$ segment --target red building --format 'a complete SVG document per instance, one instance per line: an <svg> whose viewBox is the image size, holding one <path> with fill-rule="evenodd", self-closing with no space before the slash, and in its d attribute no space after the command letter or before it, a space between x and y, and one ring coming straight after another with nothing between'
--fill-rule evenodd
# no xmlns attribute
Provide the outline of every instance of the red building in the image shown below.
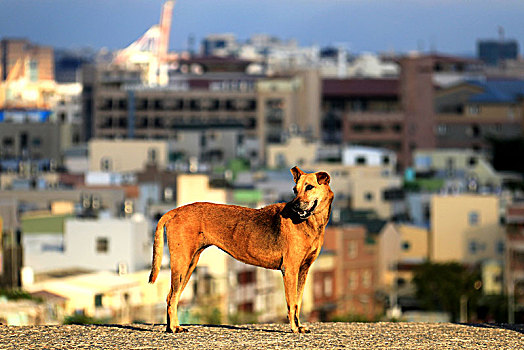
<svg viewBox="0 0 524 350"><path fill-rule="evenodd" d="M371 320L381 313L382 307L376 298L375 287L377 261L376 256L376 247L373 240L369 239L365 226L348 225L339 227L328 227L326 230L324 246L319 261L323 259L332 259L332 269L321 268L313 270L313 292L316 315L318 319L329 319L335 316L351 318L363 318Z"/></svg>
<svg viewBox="0 0 524 350"><path fill-rule="evenodd" d="M506 291L509 297L509 315L515 323L524 323L524 203L511 204L507 209L506 218L506 271L505 270Z"/></svg>

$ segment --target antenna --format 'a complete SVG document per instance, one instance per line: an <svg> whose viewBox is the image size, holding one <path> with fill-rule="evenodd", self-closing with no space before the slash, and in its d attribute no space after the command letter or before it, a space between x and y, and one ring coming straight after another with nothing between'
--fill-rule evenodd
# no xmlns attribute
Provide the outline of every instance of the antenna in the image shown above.
<svg viewBox="0 0 524 350"><path fill-rule="evenodd" d="M498 31L499 37L500 42L504 42L505 38L505 31L503 27L499 25L498 27Z"/></svg>

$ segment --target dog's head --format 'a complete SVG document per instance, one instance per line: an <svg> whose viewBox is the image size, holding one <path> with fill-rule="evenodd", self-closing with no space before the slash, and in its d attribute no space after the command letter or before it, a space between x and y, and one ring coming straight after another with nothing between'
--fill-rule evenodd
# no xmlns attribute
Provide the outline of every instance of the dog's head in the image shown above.
<svg viewBox="0 0 524 350"><path fill-rule="evenodd" d="M330 180L329 174L325 172L307 173L304 172L296 166L290 170L293 175L294 180L296 184L293 190L295 194L295 198L291 202L291 209L297 214L300 219L305 220L315 213L324 211L329 209L334 196L329 186Z"/></svg>

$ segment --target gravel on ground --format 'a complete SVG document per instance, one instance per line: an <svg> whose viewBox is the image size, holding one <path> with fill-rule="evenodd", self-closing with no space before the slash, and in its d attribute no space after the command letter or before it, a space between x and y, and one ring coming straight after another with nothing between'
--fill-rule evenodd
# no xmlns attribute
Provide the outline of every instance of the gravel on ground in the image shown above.
<svg viewBox="0 0 524 350"><path fill-rule="evenodd" d="M524 349L524 327L511 325L466 325L446 323L403 323L380 322L376 323L314 323L306 324L312 332L305 334L292 334L287 324L213 325L189 325L187 333L171 334L165 333L165 325L140 324L74 325L52 326L0 326L0 349L211 349L215 350L220 349L408 349Z"/></svg>

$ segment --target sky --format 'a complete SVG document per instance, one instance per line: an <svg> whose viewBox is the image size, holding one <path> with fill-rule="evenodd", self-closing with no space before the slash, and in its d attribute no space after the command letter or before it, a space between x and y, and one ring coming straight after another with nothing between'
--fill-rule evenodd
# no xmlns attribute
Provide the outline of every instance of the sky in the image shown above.
<svg viewBox="0 0 524 350"><path fill-rule="evenodd" d="M207 35L213 33L234 33L240 41L258 33L266 33L285 39L297 39L300 45L344 45L352 52L400 52L436 50L443 53L458 54L475 54L477 39L498 38L498 28L503 26L506 38L517 39L521 48L524 41L524 1L518 0L178 0L174 9L170 46L171 50L187 49L188 36L193 35L198 44ZM0 0L0 37L22 37L41 45L49 45L58 48L100 48L119 49L125 47L142 35L151 26L159 22L162 0Z"/></svg>

